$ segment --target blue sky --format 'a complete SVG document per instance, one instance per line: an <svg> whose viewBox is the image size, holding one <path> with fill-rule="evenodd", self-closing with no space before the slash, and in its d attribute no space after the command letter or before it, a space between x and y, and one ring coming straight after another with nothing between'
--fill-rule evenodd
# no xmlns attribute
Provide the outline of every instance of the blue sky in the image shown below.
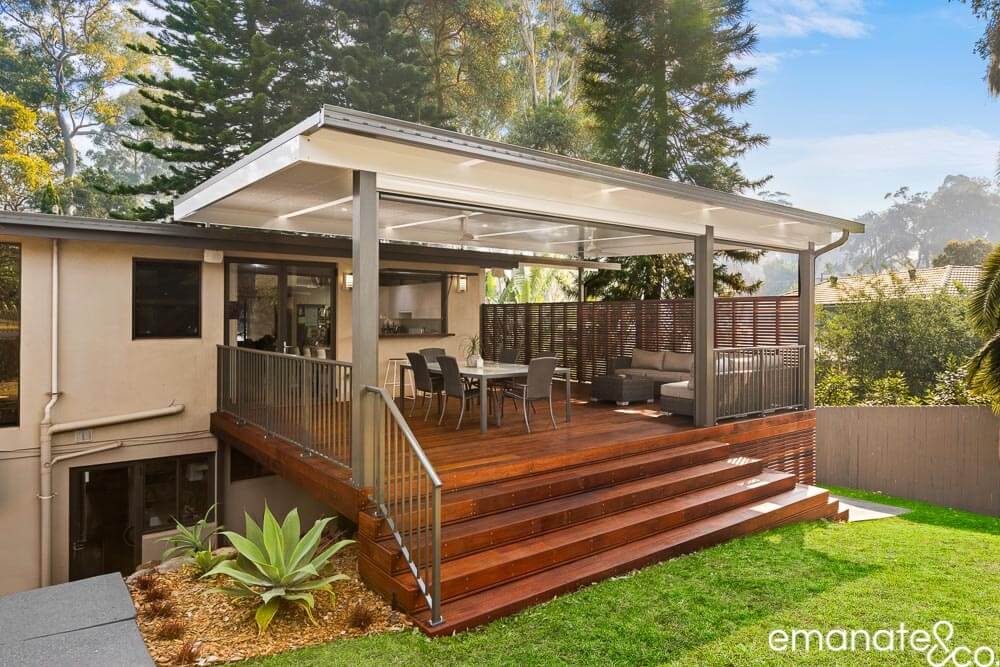
<svg viewBox="0 0 1000 667"><path fill-rule="evenodd" d="M945 0L750 0L751 20L758 25L760 44L750 60L758 69L755 103L740 114L754 129L771 136L770 146L753 151L740 162L749 176L774 175L767 189L787 192L796 206L848 217L885 207L884 194L906 185L917 191L934 190L949 173L993 177L1000 148L1000 101L989 97L983 78L984 64L972 50L982 30L966 5Z"/></svg>

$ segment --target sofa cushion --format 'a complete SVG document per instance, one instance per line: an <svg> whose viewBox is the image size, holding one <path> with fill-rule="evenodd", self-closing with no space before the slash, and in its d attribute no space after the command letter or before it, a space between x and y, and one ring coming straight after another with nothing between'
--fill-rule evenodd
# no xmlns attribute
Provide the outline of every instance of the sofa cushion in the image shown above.
<svg viewBox="0 0 1000 667"><path fill-rule="evenodd" d="M631 367L637 369L643 369L662 370L663 354L660 352L649 351L636 348L633 352L631 363Z"/></svg>
<svg viewBox="0 0 1000 667"><path fill-rule="evenodd" d="M660 392L661 397L684 399L694 399L694 390L688 387L688 381L668 383L661 385Z"/></svg>
<svg viewBox="0 0 1000 667"><path fill-rule="evenodd" d="M624 368L616 370L615 375L620 377L635 378L645 378L652 371L642 368Z"/></svg>
<svg viewBox="0 0 1000 667"><path fill-rule="evenodd" d="M687 353L667 351L662 353L663 359L661 369L667 371L681 371L688 372L693 363L694 357L694 353Z"/></svg>
<svg viewBox="0 0 1000 667"><path fill-rule="evenodd" d="M686 371L664 370L660 371L648 371L644 378L657 382L663 383L685 381L690 378L690 373Z"/></svg>

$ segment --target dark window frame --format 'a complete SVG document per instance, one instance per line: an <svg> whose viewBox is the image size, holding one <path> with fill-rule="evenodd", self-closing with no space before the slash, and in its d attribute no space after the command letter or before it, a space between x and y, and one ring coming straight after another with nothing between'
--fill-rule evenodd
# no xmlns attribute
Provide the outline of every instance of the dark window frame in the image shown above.
<svg viewBox="0 0 1000 667"><path fill-rule="evenodd" d="M216 525L222 525L220 486L217 474L217 452L208 451L198 453L114 462L103 464L73 466L69 468L70 494L69 520L68 533L71 544L82 536L78 533L82 528L80 510L83 500L82 473L95 470L121 468L128 471L132 504L128 509L134 535L133 559L136 564L142 563L142 536L174 531L174 524L151 528L145 528L144 503L145 464L172 461L175 465L175 512L174 517L179 517L180 501L181 465L186 462L200 460L207 461L208 467L207 477L210 485L207 511L214 503L216 507L212 517Z"/></svg>
<svg viewBox="0 0 1000 667"><path fill-rule="evenodd" d="M203 261L197 260L145 257L133 257L132 262L131 320L132 340L171 340L198 339L202 338L203 328ZM137 333L136 326L137 266L142 263L159 264L172 264L187 265L195 267L197 271L197 319L196 323L197 331L193 334L165 335L141 335Z"/></svg>
<svg viewBox="0 0 1000 667"><path fill-rule="evenodd" d="M143 535L174 531L174 526L171 522L164 526L146 527L145 507L146 465L171 460L174 464L174 511L170 515L171 520L180 519L181 473L181 468L184 463L199 461L208 461L208 470L206 476L210 483L209 503L201 514L201 518L215 502L218 492L217 481L215 471L215 452L204 452L193 454L152 458L129 462L134 468L133 476L137 501L135 509L135 519L138 535ZM216 524L220 523L218 516L213 516ZM189 527L194 524L183 524Z"/></svg>
<svg viewBox="0 0 1000 667"><path fill-rule="evenodd" d="M23 326L22 317L23 295L23 244L15 241L0 241L2 245L12 246L17 248L16 274L17 280L16 308L17 316L16 352L17 364L17 394L14 420L10 423L0 423L0 429L9 428L20 428L22 385L21 355L23 344Z"/></svg>
<svg viewBox="0 0 1000 667"><path fill-rule="evenodd" d="M458 274L451 272L434 270L381 267L379 271L379 287L382 287L381 278L383 274L426 274L428 278L439 277L441 293L440 300L441 318L441 333L426 334L431 337L436 336L452 336L449 325L449 300L452 283L452 277ZM392 337L393 334L380 334L381 337ZM426 284L431 284L433 280L428 280Z"/></svg>
<svg viewBox="0 0 1000 667"><path fill-rule="evenodd" d="M330 345L329 344L331 358L336 359L337 347L337 330L339 275L339 264L335 262L302 261L283 259L237 256L226 256L224 263L224 286L223 339L226 346L235 346L236 342L229 339L229 323L231 319L229 310L230 298L230 264L261 264L274 267L277 271L278 281L278 330L275 334L277 345L283 338L287 341L287 331L284 331L287 306L288 275L291 269L298 267L328 269L331 273L330 296L331 310Z"/></svg>

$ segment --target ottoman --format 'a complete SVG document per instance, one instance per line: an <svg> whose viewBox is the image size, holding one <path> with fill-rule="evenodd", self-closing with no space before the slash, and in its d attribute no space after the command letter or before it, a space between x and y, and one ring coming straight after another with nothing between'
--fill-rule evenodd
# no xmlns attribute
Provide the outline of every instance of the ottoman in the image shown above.
<svg viewBox="0 0 1000 667"><path fill-rule="evenodd" d="M592 384L591 393L591 401L614 401L622 407L636 401L653 402L654 382L645 378L608 375L596 378Z"/></svg>

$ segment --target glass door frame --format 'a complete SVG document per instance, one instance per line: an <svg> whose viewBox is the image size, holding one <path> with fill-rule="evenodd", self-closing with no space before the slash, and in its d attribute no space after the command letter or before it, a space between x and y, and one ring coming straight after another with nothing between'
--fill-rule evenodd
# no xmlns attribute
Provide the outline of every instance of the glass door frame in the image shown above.
<svg viewBox="0 0 1000 667"><path fill-rule="evenodd" d="M238 257L225 257L224 268L224 317L223 328L225 345L235 345L235 341L230 341L229 321L234 318L229 317L230 289L230 264L259 264L277 269L278 285L278 317L276 337L276 347L286 344L289 338L287 311L288 307L288 275L293 274L296 267L318 268L328 270L331 278L330 293L331 320L330 325L330 358L336 359L337 349L337 318L338 264L331 262L301 261L285 259Z"/></svg>

